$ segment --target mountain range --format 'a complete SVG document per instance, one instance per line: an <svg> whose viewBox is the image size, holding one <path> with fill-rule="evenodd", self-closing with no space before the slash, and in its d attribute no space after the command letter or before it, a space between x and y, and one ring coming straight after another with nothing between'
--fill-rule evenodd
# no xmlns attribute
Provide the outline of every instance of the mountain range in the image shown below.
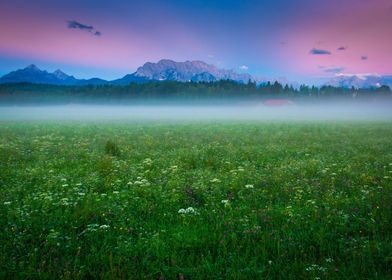
<svg viewBox="0 0 392 280"><path fill-rule="evenodd" d="M9 73L0 78L0 84L5 83L15 83L26 82L40 84L65 85L71 85L75 86L84 85L103 85L107 84L114 85L126 85L130 83L143 83L151 81L208 82L223 80L231 80L246 84L250 79L258 84L265 83L271 79L254 77L247 73L238 73L232 70L222 69L202 61L193 61L177 62L167 59L163 59L155 63L147 62L133 73L116 80L109 81L97 78L85 79L78 79L59 70L54 71L53 73L43 70L32 64L23 69L16 70ZM338 74L323 84L339 87L371 88L386 85L392 87L392 76L382 76L375 74ZM291 84L285 78L273 79L272 82L277 81L283 84Z"/></svg>
<svg viewBox="0 0 392 280"><path fill-rule="evenodd" d="M332 85L330 86L349 88L353 87L356 88L377 88L381 86L386 85L392 88L392 76L385 75L385 76L380 75L374 73L370 74L338 74L330 80L328 81L326 85Z"/></svg>
<svg viewBox="0 0 392 280"><path fill-rule="evenodd" d="M39 69L36 65L32 64L23 69L16 70L9 73L0 78L0 83L18 83L25 82L39 84L67 85L86 85L91 84L95 85L108 83L107 81L100 79L96 78L88 79L77 79L73 76L68 75L58 69L52 73Z"/></svg>
<svg viewBox="0 0 392 280"><path fill-rule="evenodd" d="M89 85L87 84L98 85L110 84L117 85L126 85L132 82L137 83L142 83L150 81L172 81L187 82L191 81L198 82L202 81L207 82L222 80L233 80L239 82L245 83L252 79L251 75L245 73L243 74L237 73L232 70L220 69L210 64L200 61L194 61L176 62L168 59L164 59L154 63L148 62L137 69L134 73L126 75L119 79L108 81L96 78L88 79L78 79L73 76L66 74L60 70L57 70L52 73L40 69L35 65L30 65L23 69L16 70L9 73L0 78L0 83L15 83L26 82L40 84L69 85Z"/></svg>

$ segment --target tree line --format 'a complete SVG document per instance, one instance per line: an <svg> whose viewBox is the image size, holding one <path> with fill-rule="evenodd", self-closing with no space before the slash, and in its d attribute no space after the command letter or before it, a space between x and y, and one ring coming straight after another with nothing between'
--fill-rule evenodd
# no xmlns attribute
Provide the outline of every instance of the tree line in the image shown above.
<svg viewBox="0 0 392 280"><path fill-rule="evenodd" d="M113 85L62 86L58 85L34 84L27 83L7 84L0 85L0 104L48 103L126 103L151 101L196 100L216 101L247 100L285 99L296 101L326 100L332 98L356 99L392 98L391 89L387 86L382 86L377 88L363 89L326 86L319 87L303 85L296 88L290 85L283 85L278 82L269 82L259 85L254 82L240 83L229 80L222 80L213 82L182 82L170 81L158 82L154 81L140 84L134 83L125 86Z"/></svg>

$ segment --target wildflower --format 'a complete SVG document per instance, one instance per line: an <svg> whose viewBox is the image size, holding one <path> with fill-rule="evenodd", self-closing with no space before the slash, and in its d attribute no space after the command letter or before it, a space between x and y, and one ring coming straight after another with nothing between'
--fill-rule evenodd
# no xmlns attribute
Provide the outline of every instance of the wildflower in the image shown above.
<svg viewBox="0 0 392 280"><path fill-rule="evenodd" d="M110 228L110 226L108 225L104 225L106 224L99 226L99 228L104 230Z"/></svg>
<svg viewBox="0 0 392 280"><path fill-rule="evenodd" d="M196 208L195 210L193 207L189 207L185 209L183 208L179 209L178 213L181 214L197 214Z"/></svg>
<svg viewBox="0 0 392 280"><path fill-rule="evenodd" d="M269 260L268 263L270 265L272 265L272 260Z"/></svg>
<svg viewBox="0 0 392 280"><path fill-rule="evenodd" d="M221 203L224 204L225 207L229 207L230 205L230 201L228 200L221 200Z"/></svg>
<svg viewBox="0 0 392 280"><path fill-rule="evenodd" d="M190 213L194 214L196 212L194 208L193 207L189 207L186 209L186 213Z"/></svg>
<svg viewBox="0 0 392 280"><path fill-rule="evenodd" d="M83 231L83 233L88 231L93 232L93 231L97 231L97 228L100 226L97 224L88 224L86 229L87 230Z"/></svg>
<svg viewBox="0 0 392 280"><path fill-rule="evenodd" d="M245 188L249 189L253 189L254 187L255 186L251 184L247 184L246 186L245 184Z"/></svg>
<svg viewBox="0 0 392 280"><path fill-rule="evenodd" d="M141 182L142 182L142 186L150 186L151 185L149 181L146 179L142 179Z"/></svg>
<svg viewBox="0 0 392 280"><path fill-rule="evenodd" d="M62 198L61 200L61 204L66 206L70 204L68 198Z"/></svg>
<svg viewBox="0 0 392 280"><path fill-rule="evenodd" d="M151 165L152 163L152 159L151 158L147 158L142 162L147 165Z"/></svg>

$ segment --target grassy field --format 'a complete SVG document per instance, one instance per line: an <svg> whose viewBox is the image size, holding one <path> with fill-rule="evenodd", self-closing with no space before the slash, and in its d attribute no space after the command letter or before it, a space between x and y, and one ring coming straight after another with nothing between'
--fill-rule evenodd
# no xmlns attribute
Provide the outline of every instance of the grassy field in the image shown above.
<svg viewBox="0 0 392 280"><path fill-rule="evenodd" d="M0 128L0 279L66 278L181 279L392 279L392 123L209 123L177 124L21 123L1 122Z"/></svg>

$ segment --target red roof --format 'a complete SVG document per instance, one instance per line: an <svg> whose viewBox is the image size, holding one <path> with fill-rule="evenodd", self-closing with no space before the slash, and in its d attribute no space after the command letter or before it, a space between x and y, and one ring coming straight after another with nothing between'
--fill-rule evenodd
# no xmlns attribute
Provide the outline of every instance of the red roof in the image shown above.
<svg viewBox="0 0 392 280"><path fill-rule="evenodd" d="M278 106L289 105L293 105L293 102L289 100L285 99L268 99L263 102L264 105L269 106Z"/></svg>

